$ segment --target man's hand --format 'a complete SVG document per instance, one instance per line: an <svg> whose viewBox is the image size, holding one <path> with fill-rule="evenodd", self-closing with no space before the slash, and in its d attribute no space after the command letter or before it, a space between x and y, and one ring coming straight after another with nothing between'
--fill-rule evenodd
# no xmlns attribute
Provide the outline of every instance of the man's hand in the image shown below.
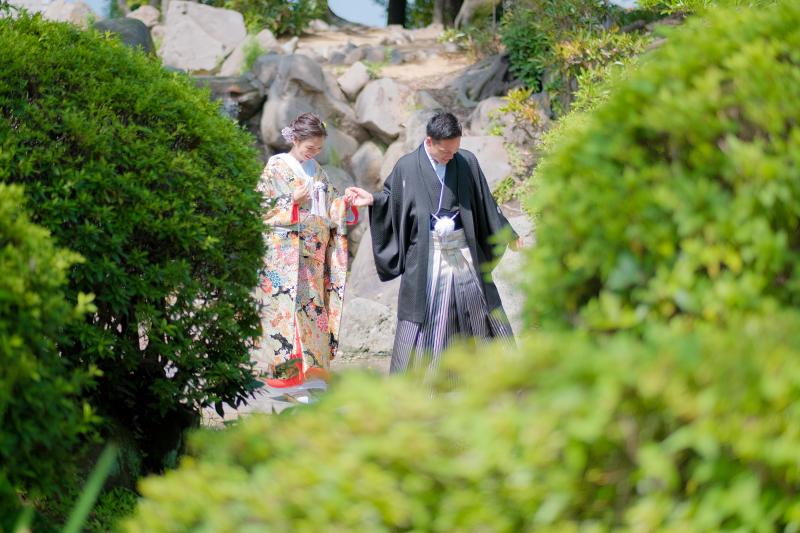
<svg viewBox="0 0 800 533"><path fill-rule="evenodd" d="M307 187L306 187L301 184L295 188L295 190L293 193L293 203L299 205L308 202L310 199L310 193Z"/></svg>
<svg viewBox="0 0 800 533"><path fill-rule="evenodd" d="M520 252L523 248L523 240L524 239L520 238L518 239L510 242L509 245L511 249L515 252Z"/></svg>
<svg viewBox="0 0 800 533"><path fill-rule="evenodd" d="M373 195L366 190L356 187L349 187L345 192L345 201L353 206L358 207L371 206L373 203Z"/></svg>

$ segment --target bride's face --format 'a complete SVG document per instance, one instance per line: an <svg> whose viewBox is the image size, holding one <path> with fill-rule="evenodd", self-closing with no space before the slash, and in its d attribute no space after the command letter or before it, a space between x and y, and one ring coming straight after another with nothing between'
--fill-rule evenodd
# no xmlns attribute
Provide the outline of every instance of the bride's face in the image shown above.
<svg viewBox="0 0 800 533"><path fill-rule="evenodd" d="M314 137L294 142L294 149L300 160L304 162L308 161L320 153L324 145L325 137Z"/></svg>

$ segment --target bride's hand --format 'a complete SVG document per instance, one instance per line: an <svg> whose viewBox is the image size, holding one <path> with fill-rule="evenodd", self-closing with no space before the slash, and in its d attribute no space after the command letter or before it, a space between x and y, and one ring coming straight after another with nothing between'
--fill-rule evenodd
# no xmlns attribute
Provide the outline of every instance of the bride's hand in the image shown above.
<svg viewBox="0 0 800 533"><path fill-rule="evenodd" d="M361 207L373 205L373 195L366 190L356 187L349 187L345 192L345 201L350 204L356 207Z"/></svg>

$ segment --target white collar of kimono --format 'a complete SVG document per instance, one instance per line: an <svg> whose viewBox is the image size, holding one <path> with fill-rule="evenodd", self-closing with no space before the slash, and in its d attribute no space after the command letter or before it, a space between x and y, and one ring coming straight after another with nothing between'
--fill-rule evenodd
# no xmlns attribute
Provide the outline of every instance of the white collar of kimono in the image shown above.
<svg viewBox="0 0 800 533"><path fill-rule="evenodd" d="M428 150L427 143L423 141L423 145L427 156L440 182L441 182L443 185L446 171L446 165L440 163L433 158Z"/></svg>
<svg viewBox="0 0 800 533"><path fill-rule="evenodd" d="M310 189L312 183L316 172L315 160L313 158L303 164L293 156L288 153L282 153L276 155L285 162L300 179L305 187Z"/></svg>
<svg viewBox="0 0 800 533"><path fill-rule="evenodd" d="M310 213L327 219L327 212L324 183L320 182L314 184L314 177L316 173L316 164L313 158L303 164L293 156L288 153L276 154L280 159L286 163L290 168L301 180L304 186L308 188L311 194L311 208Z"/></svg>

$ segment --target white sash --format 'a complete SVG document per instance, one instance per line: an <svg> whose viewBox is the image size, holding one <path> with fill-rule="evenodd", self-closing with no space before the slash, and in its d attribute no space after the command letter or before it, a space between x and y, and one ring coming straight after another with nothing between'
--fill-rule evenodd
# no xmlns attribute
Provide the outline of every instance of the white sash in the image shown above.
<svg viewBox="0 0 800 533"><path fill-rule="evenodd" d="M275 155L289 166L292 171L299 177L304 186L310 190L312 206L309 214L327 218L327 214L325 192L325 184L321 181L314 183L314 175L308 175L298 160L294 157L287 153L283 153Z"/></svg>

